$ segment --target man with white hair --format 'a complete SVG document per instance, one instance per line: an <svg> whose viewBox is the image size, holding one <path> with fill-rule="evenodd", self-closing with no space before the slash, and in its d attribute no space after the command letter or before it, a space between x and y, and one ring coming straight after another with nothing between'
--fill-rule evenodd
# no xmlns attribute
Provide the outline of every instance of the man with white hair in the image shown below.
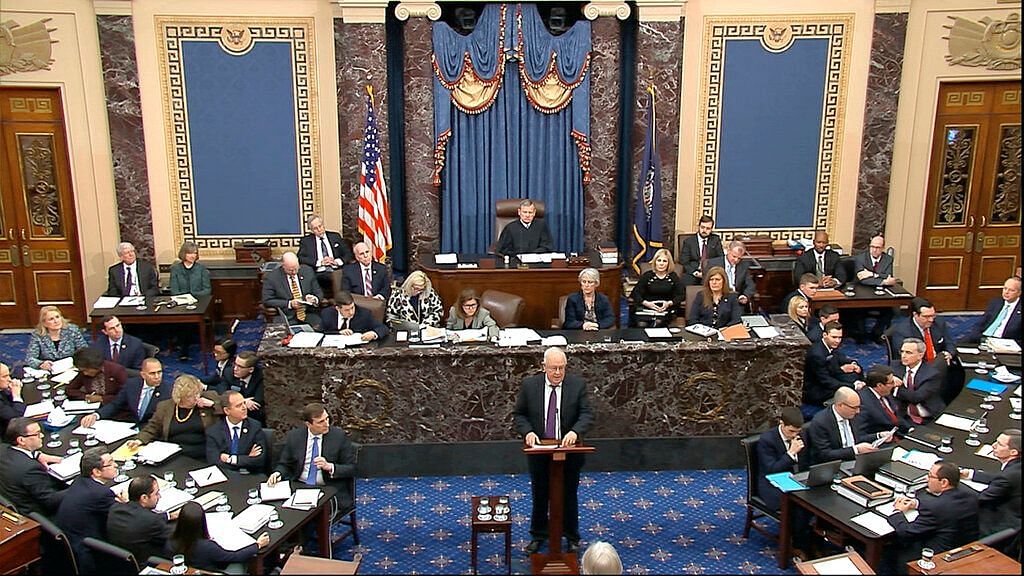
<svg viewBox="0 0 1024 576"><path fill-rule="evenodd" d="M317 330L321 323L319 304L324 297L314 271L310 267L301 265L295 253L287 252L281 257L281 266L265 275L262 290L262 302L266 306L278 309L285 313L289 323L308 324Z"/></svg>
<svg viewBox="0 0 1024 576"><path fill-rule="evenodd" d="M523 380L514 411L515 428L528 448L542 444L558 444L564 447L574 446L589 429L595 417L584 382L579 376L566 374L567 359L564 350L553 346L544 352L543 373L530 376ZM530 554L536 553L548 535L549 471L551 456L547 451L528 457L532 492L531 541L525 551ZM584 463L583 454L568 454L564 463L563 522L563 533L567 540L567 552L576 552L579 546L578 491L580 471Z"/></svg>
<svg viewBox="0 0 1024 576"><path fill-rule="evenodd" d="M391 278L386 266L373 260L373 250L368 242L358 242L354 247L356 263L344 265L342 271L343 289L351 293L380 299L387 303L391 292Z"/></svg>
<svg viewBox="0 0 1024 576"><path fill-rule="evenodd" d="M309 217L306 222L311 233L303 236L300 240L297 256L300 263L315 270L317 277L322 289L331 290L331 279L333 271L353 261L354 259L351 243L336 232L326 230L322 217L315 214Z"/></svg>
<svg viewBox="0 0 1024 576"><path fill-rule="evenodd" d="M621 575L623 571L622 563L616 550L610 543L599 541L591 544L587 549L582 558L581 573L587 575Z"/></svg>
<svg viewBox="0 0 1024 576"><path fill-rule="evenodd" d="M108 268L108 287L104 295L120 297L129 296L158 296L160 291L158 275L153 265L148 262L137 259L135 247L130 242L121 242L116 249L120 262Z"/></svg>

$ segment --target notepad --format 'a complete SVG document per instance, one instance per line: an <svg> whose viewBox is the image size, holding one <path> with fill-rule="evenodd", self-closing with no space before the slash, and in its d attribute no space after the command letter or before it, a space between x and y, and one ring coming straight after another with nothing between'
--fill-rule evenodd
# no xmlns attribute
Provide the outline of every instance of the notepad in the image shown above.
<svg viewBox="0 0 1024 576"><path fill-rule="evenodd" d="M203 488L223 482L227 482L227 478L217 466L212 465L207 467L191 471L188 473L193 479L199 487Z"/></svg>
<svg viewBox="0 0 1024 576"><path fill-rule="evenodd" d="M263 502L289 499L292 493L289 481L280 481L271 488L268 483L264 482L260 484L260 497Z"/></svg>
<svg viewBox="0 0 1024 576"><path fill-rule="evenodd" d="M317 488L308 488L306 489L296 489L292 496L283 506L290 508L302 510L310 510L316 506L321 494L321 490Z"/></svg>
<svg viewBox="0 0 1024 576"><path fill-rule="evenodd" d="M24 417L29 418L37 418L48 414L54 410L54 404L52 400L48 400L46 401L27 405L24 413Z"/></svg>
<svg viewBox="0 0 1024 576"><path fill-rule="evenodd" d="M161 441L154 441L141 448L138 454L140 460L157 464L162 463L173 455L181 451L180 445Z"/></svg>
<svg viewBox="0 0 1024 576"><path fill-rule="evenodd" d="M254 533L260 529L269 522L270 516L275 510L273 506L265 504L252 504L232 519L233 524L248 534Z"/></svg>
<svg viewBox="0 0 1024 576"><path fill-rule="evenodd" d="M99 441L105 444L112 444L129 437L134 436L137 432L134 423L114 420L97 420L90 429L80 426L71 432L76 435L92 435ZM130 457L130 453L126 456Z"/></svg>
<svg viewBox="0 0 1024 576"><path fill-rule="evenodd" d="M455 253L445 253L441 254L435 254L434 260L436 264L457 264L458 260L458 255Z"/></svg>
<svg viewBox="0 0 1024 576"><path fill-rule="evenodd" d="M83 453L79 452L71 456L65 457L59 462L50 464L47 470L50 475L62 481L66 481L80 474L80 467Z"/></svg>
<svg viewBox="0 0 1024 576"><path fill-rule="evenodd" d="M63 401L62 408L66 413L90 413L98 410L101 404L100 402L89 402L85 400L69 400L71 399Z"/></svg>
<svg viewBox="0 0 1024 576"><path fill-rule="evenodd" d="M118 297L101 296L94 302L93 309L110 309L115 308L118 304L120 300Z"/></svg>
<svg viewBox="0 0 1024 576"><path fill-rule="evenodd" d="M73 357L68 357L52 362L50 370L51 374L59 374L71 370L75 370Z"/></svg>
<svg viewBox="0 0 1024 576"><path fill-rule="evenodd" d="M895 501L891 501L878 506L874 509L880 514L886 517L898 511L894 507ZM919 514L918 510L914 509L903 512L908 522L912 522L915 521Z"/></svg>
<svg viewBox="0 0 1024 576"><path fill-rule="evenodd" d="M146 302L145 296L126 296L121 299L119 305L129 307L144 306Z"/></svg>
<svg viewBox="0 0 1024 576"><path fill-rule="evenodd" d="M217 543L223 549L229 551L237 551L257 543L256 541L237 526L229 512L217 513L206 513L207 529L211 539Z"/></svg>
<svg viewBox="0 0 1024 576"><path fill-rule="evenodd" d="M851 521L881 536L894 532L894 528L890 525L886 519L872 511L869 511L853 517L852 516Z"/></svg>
<svg viewBox="0 0 1024 576"><path fill-rule="evenodd" d="M963 478L960 480L960 484L964 484L973 490L980 493L981 492L988 488L988 484L983 483L968 479Z"/></svg>
<svg viewBox="0 0 1024 576"><path fill-rule="evenodd" d="M965 431L970 431L975 425L977 421L948 413L947 413L939 416L935 421L936 424L950 428Z"/></svg>
<svg viewBox="0 0 1024 576"><path fill-rule="evenodd" d="M160 513L167 513L179 509L187 502L192 500L192 496L186 492L177 488L165 487L160 488L160 498L155 510Z"/></svg>
<svg viewBox="0 0 1024 576"><path fill-rule="evenodd" d="M292 335L291 339L288 345L289 348L311 348L316 347L324 336L324 334L319 332L299 332Z"/></svg>
<svg viewBox="0 0 1024 576"><path fill-rule="evenodd" d="M557 346L567 346L568 342L565 336L560 334L548 336L541 339L541 345L546 347Z"/></svg>

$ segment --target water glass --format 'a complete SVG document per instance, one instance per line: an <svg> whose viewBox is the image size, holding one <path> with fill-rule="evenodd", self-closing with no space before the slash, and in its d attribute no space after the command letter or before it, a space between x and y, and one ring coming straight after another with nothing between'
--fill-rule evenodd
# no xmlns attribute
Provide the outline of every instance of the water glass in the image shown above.
<svg viewBox="0 0 1024 576"><path fill-rule="evenodd" d="M231 512L231 508L228 502L228 497L225 493L218 499L218 503L216 507L216 512Z"/></svg>
<svg viewBox="0 0 1024 576"><path fill-rule="evenodd" d="M979 418L976 425L974 429L977 433L983 434L987 434L990 430L987 424L987 417L983 417Z"/></svg>
<svg viewBox="0 0 1024 576"><path fill-rule="evenodd" d="M84 445L87 447L92 447L97 446L99 442L95 437L95 432L90 432L87 436Z"/></svg>
<svg viewBox="0 0 1024 576"><path fill-rule="evenodd" d="M921 549L921 557L917 565L924 570L933 570L936 566L933 560L934 552L931 548L926 547Z"/></svg>
<svg viewBox="0 0 1024 576"><path fill-rule="evenodd" d="M68 454L71 455L75 454L81 451L80 447L80 443L79 439L75 438L71 438L69 441L69 447Z"/></svg>
<svg viewBox="0 0 1024 576"><path fill-rule="evenodd" d="M974 431L970 431L968 438L964 441L966 445L975 447L980 446L981 443L978 432Z"/></svg>
<svg viewBox="0 0 1024 576"><path fill-rule="evenodd" d="M128 481L129 479L128 475L125 472L125 468L126 467L122 466L118 468L117 474L114 479L114 482L119 484Z"/></svg>
<svg viewBox="0 0 1024 576"><path fill-rule="evenodd" d="M136 470L137 466L134 457L133 457L126 460L123 465L123 469L126 471Z"/></svg>
<svg viewBox="0 0 1024 576"><path fill-rule="evenodd" d="M185 480L185 492L191 495L195 495L198 491L198 489L195 480L191 476L187 476Z"/></svg>
<svg viewBox="0 0 1024 576"><path fill-rule="evenodd" d="M950 453L953 451L952 444L952 438L949 436L942 436L941 443L937 451L944 453Z"/></svg>
<svg viewBox="0 0 1024 576"><path fill-rule="evenodd" d="M52 394L50 389L46 389L41 392L42 401L46 401L50 399Z"/></svg>
<svg viewBox="0 0 1024 576"><path fill-rule="evenodd" d="M269 528L275 530L283 527L283 521L280 520L279 514L277 510L274 510L270 515L270 519L268 525Z"/></svg>
<svg viewBox="0 0 1024 576"><path fill-rule="evenodd" d="M45 445L50 449L61 447L62 443L60 436L58 432L55 431L51 433L49 442Z"/></svg>
<svg viewBox="0 0 1024 576"><path fill-rule="evenodd" d="M177 486L174 480L174 472L169 470L164 472L163 477L168 486L173 487Z"/></svg>
<svg viewBox="0 0 1024 576"><path fill-rule="evenodd" d="M187 567L185 564L185 559L184 555L178 554L173 556L172 561L172 566L169 573L177 575L183 574L187 571Z"/></svg>
<svg viewBox="0 0 1024 576"><path fill-rule="evenodd" d="M261 502L259 496L259 492L257 488L252 488L248 490L248 495L247 504L250 505L258 504Z"/></svg>
<svg viewBox="0 0 1024 576"><path fill-rule="evenodd" d="M831 488L834 491L838 491L839 488L841 484L841 478L838 474L834 476L832 481Z"/></svg>

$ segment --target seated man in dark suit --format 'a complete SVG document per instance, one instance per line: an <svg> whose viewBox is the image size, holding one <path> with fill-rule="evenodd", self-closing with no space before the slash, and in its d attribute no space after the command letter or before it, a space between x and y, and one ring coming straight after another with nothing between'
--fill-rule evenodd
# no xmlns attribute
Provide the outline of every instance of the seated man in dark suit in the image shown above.
<svg viewBox="0 0 1024 576"><path fill-rule="evenodd" d="M908 338L901 343L899 362L893 362L892 367L896 381L896 387L893 391L893 396L899 401L901 424L907 428L932 422L945 409L946 405L941 396L942 376L931 364L924 362L925 345L920 339Z"/></svg>
<svg viewBox="0 0 1024 576"><path fill-rule="evenodd" d="M810 464L814 464L836 460L854 460L857 454L871 453L877 450L870 442L866 442L858 433L855 418L861 410L861 398L853 388L843 386L835 391L832 406L815 414L807 430L809 445Z"/></svg>
<svg viewBox="0 0 1024 576"><path fill-rule="evenodd" d="M897 433L906 433L907 426L900 426L898 404L892 397L891 393L896 384L892 369L887 366L879 366L870 367L865 377L865 386L858 392L861 399L861 411L856 419L859 436L866 439L876 439L885 438L888 443L896 438L896 434L890 434L893 428L897 428Z"/></svg>
<svg viewBox="0 0 1024 576"><path fill-rule="evenodd" d="M22 396L23 385L21 381L11 378L11 372L9 367L5 363L0 363L0 430L6 430L8 424L13 419L24 415L26 406Z"/></svg>
<svg viewBox="0 0 1024 576"><path fill-rule="evenodd" d="M526 253L545 253L554 251L554 242L545 222L541 220L535 222L536 207L533 201L529 199L525 199L520 202L518 210L519 219L508 223L500 233L495 250L497 254L513 256Z"/></svg>
<svg viewBox="0 0 1024 576"><path fill-rule="evenodd" d="M781 492L768 481L766 476L780 472L798 470L807 458L804 449L804 441L800 434L804 421L802 414L798 407L787 407L782 410L778 426L773 427L762 433L757 445L757 452L759 476L758 481L758 493L768 506L774 510L780 510Z"/></svg>
<svg viewBox="0 0 1024 576"><path fill-rule="evenodd" d="M783 301L781 311L783 313L787 313L790 300L796 297L803 298L807 303L811 301L819 286L817 278L814 274L808 273L801 276L799 280L798 288L786 296Z"/></svg>
<svg viewBox="0 0 1024 576"><path fill-rule="evenodd" d="M77 561L80 572L84 574L94 573L97 569L91 551L84 543L85 538L90 537L102 540L106 539L107 516L115 500L114 494L107 485L117 474L117 465L105 447L95 447L85 451L81 460L81 475L75 479L65 493L54 520L67 536Z"/></svg>
<svg viewBox="0 0 1024 576"><path fill-rule="evenodd" d="M927 490L918 491L915 499L900 497L894 503L895 512L887 518L889 524L894 528L897 539L885 552L889 565L886 571L885 564L879 573L906 572L906 562L919 557L921 549L927 547L936 552L946 551L976 540L979 534L978 523L978 501L972 491L959 487L959 472L955 462L941 461L932 465L927 476ZM905 514L913 509L919 513L912 522Z"/></svg>
<svg viewBox="0 0 1024 576"><path fill-rule="evenodd" d="M359 294L364 296L377 298L387 302L391 292L391 278L385 265L374 261L372 257L373 250L366 242L360 242L354 246L356 263L345 265L342 270L343 289L353 294Z"/></svg>
<svg viewBox="0 0 1024 576"><path fill-rule="evenodd" d="M298 254L299 263L315 270L316 276L323 290L327 291L331 290L331 277L332 271L352 262L354 258L350 242L343 239L339 233L331 231L326 231L322 219L319 215L312 215L306 221L311 232L300 239Z"/></svg>
<svg viewBox="0 0 1024 576"><path fill-rule="evenodd" d="M7 496L21 514L26 515L36 511L50 518L57 510L64 495L64 491L57 481L47 473L47 465L61 461L60 457L50 455L39 452L43 444L41 425L30 418L16 417L8 425L5 438L8 445L3 448L0 470L0 492Z"/></svg>
<svg viewBox="0 0 1024 576"><path fill-rule="evenodd" d="M120 297L129 296L158 296L160 292L159 280L157 272L153 265L145 261L137 260L135 248L131 243L123 242L118 245L117 252L121 261L108 269L108 286L104 295Z"/></svg>
<svg viewBox="0 0 1024 576"><path fill-rule="evenodd" d="M1000 470L996 472L988 472L983 470L961 469L961 477L989 485L979 495L980 536L984 537L1007 528L1021 529L1021 429L1005 429L997 438L993 445L993 454L1000 462Z"/></svg>
<svg viewBox="0 0 1024 576"><path fill-rule="evenodd" d="M805 252L797 258L794 268L794 281L798 282L803 275L809 273L815 275L822 288L837 288L847 281L846 273L840 262L841 258L839 254L828 247L829 241L829 233L822 231L816 231L813 238L813 249Z"/></svg>
<svg viewBox="0 0 1024 576"><path fill-rule="evenodd" d="M862 388L861 369L858 364L839 350L843 336L843 326L837 322L831 322L826 327L822 339L815 341L807 351L805 359L803 390L803 402L806 412L814 413L821 409L826 401L831 398L840 387L847 386L854 388Z"/></svg>
<svg viewBox="0 0 1024 576"><path fill-rule="evenodd" d="M118 393L114 401L101 406L97 412L83 417L80 425L90 427L100 418L112 418L133 421L141 427L151 418L158 403L165 399L171 398L172 385L163 378L162 364L155 358L148 358L143 361L139 376L129 378Z"/></svg>
<svg viewBox="0 0 1024 576"><path fill-rule="evenodd" d="M699 218L697 233L684 238L681 244L679 262L683 267L684 273L681 279L684 285L702 285L704 271L708 266L708 260L724 257L724 252L721 237L713 232L714 221L709 215L703 215Z"/></svg>
<svg viewBox="0 0 1024 576"><path fill-rule="evenodd" d="M756 290L756 286L753 277L749 274L750 260L744 258L746 251L744 243L738 240L732 240L724 256L712 258L707 261L706 271L715 266L720 266L726 271L726 278L730 289L737 294L737 300L748 310Z"/></svg>
<svg viewBox="0 0 1024 576"><path fill-rule="evenodd" d="M354 333L362 333L362 341L370 341L385 337L389 330L387 326L375 318L371 312L356 305L351 294L346 291L339 291L335 296L335 306L325 309L322 315L322 329L324 333L333 334L350 335Z"/></svg>
<svg viewBox="0 0 1024 576"><path fill-rule="evenodd" d="M249 418L244 396L236 391L229 391L221 396L220 402L224 413L224 419L206 429L206 458L208 464L215 464L223 468L233 470L246 470L252 473L263 473L267 466L268 448L266 444L266 437L259 422Z"/></svg>
<svg viewBox="0 0 1024 576"><path fill-rule="evenodd" d="M231 373L227 375L215 390L222 394L229 391L236 391L242 393L248 412L248 417L253 419L265 425L264 394L264 384L262 371L258 361L258 355L251 351L242 351L236 355Z"/></svg>
<svg viewBox="0 0 1024 576"><path fill-rule="evenodd" d="M899 350L902 343L906 338L916 338L922 340L926 346L925 361L930 362L942 355L946 364L950 364L955 352L955 344L950 336L946 325L943 319L937 316L937 311L930 301L922 297L916 297L911 300L911 310L912 314L910 320L896 323L893 327L892 334L893 338L891 344L895 350Z"/></svg>
<svg viewBox="0 0 1024 576"><path fill-rule="evenodd" d="M163 556L164 544L173 532L168 520L177 518L177 510L169 515L153 512L160 499L159 486L155 477L148 475L143 475L132 479L127 490L127 502L118 502L112 506L106 520L106 541L129 551L137 558L148 558L152 556Z"/></svg>
<svg viewBox="0 0 1024 576"><path fill-rule="evenodd" d="M348 510L353 502L353 479L356 471L357 453L351 441L341 428L330 426L330 419L323 404L311 403L303 407L302 416L305 426L289 431L286 436L283 450L275 470L266 481L272 486L282 479L311 486L330 484L338 489L339 510Z"/></svg>
<svg viewBox="0 0 1024 576"><path fill-rule="evenodd" d="M281 258L281 266L265 275L262 290L262 301L265 306L276 308L285 314L289 323L305 323L318 330L320 324L319 304L323 297L323 293L312 268L300 264L296 255L287 251Z"/></svg>
<svg viewBox="0 0 1024 576"><path fill-rule="evenodd" d="M878 288L882 288L896 285L898 281L893 275L893 258L885 252L885 241L883 235L877 234L870 239L868 250L857 254L854 259L854 273L858 284ZM876 308L877 320L869 334L865 322L869 309L849 309L847 313L849 318L853 321L857 338L869 338L880 344L882 335L891 323L893 315L893 307Z"/></svg>
<svg viewBox="0 0 1024 576"><path fill-rule="evenodd" d="M814 342L818 340L823 336L824 328L829 322L840 322L840 314L838 308L831 304L826 304L811 315L817 317L817 321L809 322L806 335L809 341Z"/></svg>
<svg viewBox="0 0 1024 576"><path fill-rule="evenodd" d="M983 337L991 337L1012 339L1020 343L1022 339L1022 314L1020 301L1021 289L1021 278L1015 276L1006 280L1003 285L1001 297L994 298L989 302L981 319L974 327L965 341L970 342L980 342Z"/></svg>
<svg viewBox="0 0 1024 576"><path fill-rule="evenodd" d="M136 370L140 369L142 361L147 355L142 341L138 338L125 333L123 326L117 316L109 315L102 318L102 333L91 346L104 354L104 359L115 362L126 368Z"/></svg>

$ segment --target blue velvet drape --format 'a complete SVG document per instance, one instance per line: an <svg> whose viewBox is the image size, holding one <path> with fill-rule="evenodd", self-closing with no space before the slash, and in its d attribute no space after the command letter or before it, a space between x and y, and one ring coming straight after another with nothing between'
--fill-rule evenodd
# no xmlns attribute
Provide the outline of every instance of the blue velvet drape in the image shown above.
<svg viewBox="0 0 1024 576"><path fill-rule="evenodd" d="M452 103L450 89L435 76L435 142L448 137L446 145L442 144L445 163L440 175L441 210L441 248L443 252L482 253L495 241L494 206L497 199L530 197L546 202L545 219L559 251L580 251L583 246L583 175L577 138L589 145L589 82L590 22L582 21L560 36L552 36L545 28L534 5L507 5L503 27L500 5L487 5L472 35L460 36L444 23L434 23L434 49L438 75L449 85L457 81L464 70L466 52L470 56L475 74L485 82L498 79L503 54L517 50L522 37L522 63L531 82L537 83L547 74L553 52L560 82L574 87L571 100L562 110L552 113L541 112L528 99L522 87L518 60L506 60L499 90L490 105L477 113L465 113Z"/></svg>

